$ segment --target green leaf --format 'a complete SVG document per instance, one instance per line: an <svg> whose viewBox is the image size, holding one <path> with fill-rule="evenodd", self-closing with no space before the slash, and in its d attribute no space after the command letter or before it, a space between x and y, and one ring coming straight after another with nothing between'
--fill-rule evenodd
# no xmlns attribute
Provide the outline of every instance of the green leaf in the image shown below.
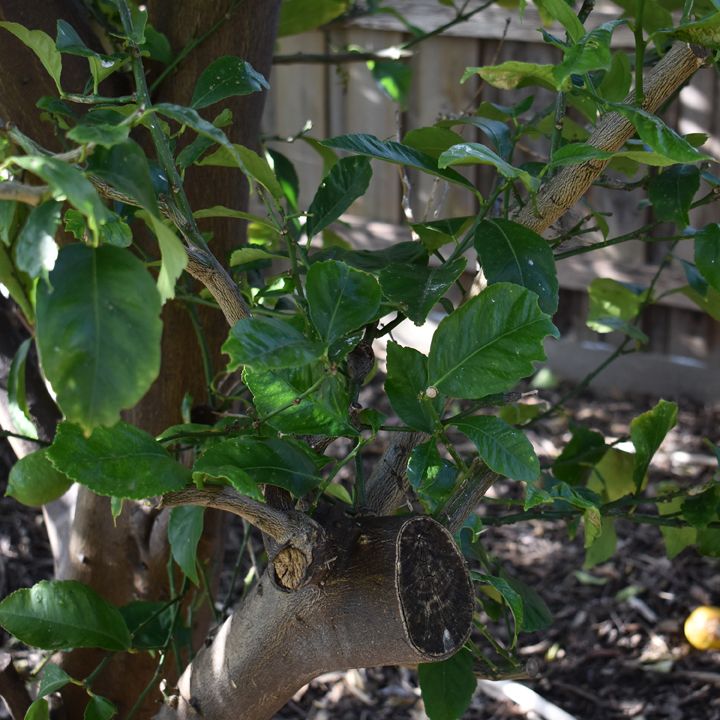
<svg viewBox="0 0 720 720"><path fill-rule="evenodd" d="M475 191L474 186L465 178L454 170L438 168L436 160L430 156L395 141L383 141L372 135L366 134L349 134L335 137L322 142L323 146L349 151L356 154L383 160L390 163L402 165L420 170L465 187Z"/></svg>
<svg viewBox="0 0 720 720"><path fill-rule="evenodd" d="M74 167L54 158L45 156L19 156L12 159L13 163L27 170L40 177L51 186L54 197L58 200L66 199L87 218L88 224L94 236L98 237L99 227L106 219L108 212L100 200L94 187L81 172Z"/></svg>
<svg viewBox="0 0 720 720"><path fill-rule="evenodd" d="M38 507L57 499L65 493L72 484L72 480L53 466L48 457L47 449L41 449L24 456L14 464L9 474L6 495L11 496L24 505Z"/></svg>
<svg viewBox="0 0 720 720"><path fill-rule="evenodd" d="M196 219L215 218L231 218L243 220L247 220L248 222L257 223L275 231L276 227L269 221L261 216L219 205L218 205L195 211L193 215Z"/></svg>
<svg viewBox="0 0 720 720"><path fill-rule="evenodd" d="M660 530L665 544L666 552L669 559L673 559L687 547L695 544L698 540L698 530L693 527L683 527L661 526ZM671 515L682 511L682 506L684 501L682 495L662 503L662 495L678 491L678 486L672 482L662 482L658 490L658 501L657 506L660 516Z"/></svg>
<svg viewBox="0 0 720 720"><path fill-rule="evenodd" d="M685 139L670 128L658 117L642 109L633 106L621 104L613 104L613 109L630 121L635 128L639 136L652 150L673 160L680 163L693 163L709 159L706 155L700 152Z"/></svg>
<svg viewBox="0 0 720 720"><path fill-rule="evenodd" d="M467 263L465 257L459 257L438 267L419 267L406 264L391 264L382 269L378 278L384 295L392 302L398 305L399 309L419 327L423 324L431 310L463 272Z"/></svg>
<svg viewBox="0 0 720 720"><path fill-rule="evenodd" d="M597 159L602 160L608 159L613 157L613 153L604 151L592 145L585 143L571 143L560 147L553 153L549 166L551 168L568 165L580 164L588 161Z"/></svg>
<svg viewBox="0 0 720 720"><path fill-rule="evenodd" d="M231 357L227 370L234 370L243 365L263 370L301 366L318 359L322 356L323 349L320 344L309 339L293 326L279 318L271 317L253 317L239 320L233 327L227 340L222 347L222 351Z"/></svg>
<svg viewBox="0 0 720 720"><path fill-rule="evenodd" d="M703 295L693 288L687 286L679 290L707 314L720 323L720 292L711 287L707 288Z"/></svg>
<svg viewBox="0 0 720 720"><path fill-rule="evenodd" d="M246 368L243 375L244 382L253 394L254 403L260 417L273 416L267 421L270 426L283 433L312 434L322 434L330 436L353 436L358 433L349 421L348 415L351 399L341 375L329 375L320 364L310 364L302 367L277 370L265 370ZM306 394L322 375L326 377L315 391Z"/></svg>
<svg viewBox="0 0 720 720"><path fill-rule="evenodd" d="M572 7L564 0L535 0L535 4L545 13L551 18L559 22L566 30L570 39L576 43L585 35L585 30Z"/></svg>
<svg viewBox="0 0 720 720"><path fill-rule="evenodd" d="M615 552L617 545L617 536L615 528L615 522L613 518L601 517L599 532L593 536L591 544L585 548L585 556L583 568L587 570L598 564L605 562L611 558Z"/></svg>
<svg viewBox="0 0 720 720"><path fill-rule="evenodd" d="M43 372L57 395L57 401L69 421L80 423L86 431L100 425L111 425L117 420L120 410L132 407L146 392L158 374L160 362L160 343L162 327L159 317L160 300L152 278L141 262L127 250L110 246L102 246L96 249L76 244L62 248L55 267L50 276L50 287L41 282L37 291L37 343Z"/></svg>
<svg viewBox="0 0 720 720"><path fill-rule="evenodd" d="M215 140L205 135L198 135L192 142L184 147L176 157L176 162L180 170L184 170L195 163L215 142ZM232 124L232 113L228 108L224 108L212 121L212 125L218 128L226 127Z"/></svg>
<svg viewBox="0 0 720 720"><path fill-rule="evenodd" d="M280 199L284 198L284 192L272 169L266 160L252 150L239 144L224 145L214 152L195 163L200 166L214 166L239 168L252 180L256 181L265 187L275 199Z"/></svg>
<svg viewBox="0 0 720 720"><path fill-rule="evenodd" d="M558 83L555 77L555 65L547 65L516 61L508 61L501 64L466 68L461 80L463 82L475 75L479 75L486 83L500 89L508 90L530 86L539 86L550 90L567 91L571 89L572 84L570 78L566 78L562 83Z"/></svg>
<svg viewBox="0 0 720 720"><path fill-rule="evenodd" d="M10 633L26 644L49 650L85 647L99 648L114 651L127 650L130 645L129 631L119 611L86 585L76 581L41 581L32 587L17 590L0 602L0 624Z"/></svg>
<svg viewBox="0 0 720 720"><path fill-rule="evenodd" d="M272 253L264 248L253 245L240 248L232 252L230 258L230 267L238 267L261 261L269 263L274 259L282 259L286 256L275 253Z"/></svg>
<svg viewBox="0 0 720 720"><path fill-rule="evenodd" d="M633 479L635 460L635 455L610 447L593 468L587 483L587 487L602 496L605 501L612 502L636 491L636 487Z"/></svg>
<svg viewBox="0 0 720 720"><path fill-rule="evenodd" d="M313 30L335 19L347 10L349 4L348 0L283 0L280 7L280 17L278 29L278 37L297 34Z"/></svg>
<svg viewBox="0 0 720 720"><path fill-rule="evenodd" d="M131 634L133 648L143 650L165 648L173 628L174 616L174 608L166 603L161 602L133 601L119 608Z"/></svg>
<svg viewBox="0 0 720 720"><path fill-rule="evenodd" d="M705 280L711 287L720 293L720 224L714 223L706 226L696 233L694 239L694 257L697 268Z"/></svg>
<svg viewBox="0 0 720 720"><path fill-rule="evenodd" d="M44 666L37 692L38 697L41 698L56 692L66 685L71 681L71 677L61 668L57 665L53 663L49 663Z"/></svg>
<svg viewBox="0 0 720 720"><path fill-rule="evenodd" d="M618 25L624 24L627 20L619 19L604 23L583 36L577 43L564 50L564 60L554 71L555 77L558 83L562 83L573 74L581 75L596 70L605 70L611 68L612 58L610 47L613 32ZM559 1L564 5L564 0ZM570 13L574 16L574 11Z"/></svg>
<svg viewBox="0 0 720 720"><path fill-rule="evenodd" d="M460 134L445 127L433 126L435 127L423 127L410 130L403 138L403 144L414 149L424 153L436 159L445 151L454 145L464 142L463 138Z"/></svg>
<svg viewBox="0 0 720 720"><path fill-rule="evenodd" d="M480 458L494 471L509 478L529 482L536 480L540 473L540 465L532 445L523 432L506 423L498 417L490 416L475 416L451 423L470 439L476 447Z"/></svg>
<svg viewBox="0 0 720 720"><path fill-rule="evenodd" d="M109 148L100 147L95 149L89 160L89 172L117 190L135 200L145 209L155 216L160 216L155 192L146 155L137 143L130 138Z"/></svg>
<svg viewBox="0 0 720 720"><path fill-rule="evenodd" d="M11 235L19 204L13 201L0 200L0 243L9 247L11 244Z"/></svg>
<svg viewBox="0 0 720 720"><path fill-rule="evenodd" d="M553 473L556 478L572 485L584 484L596 463L600 460L607 451L604 435L581 426L574 426L572 430L572 436L552 465Z"/></svg>
<svg viewBox="0 0 720 720"><path fill-rule="evenodd" d="M469 706L476 688L477 682L473 669L473 655L468 649L464 648L447 660L429 664L421 663L418 667L418 676L426 713L431 720L456 720L462 716Z"/></svg>
<svg viewBox="0 0 720 720"><path fill-rule="evenodd" d="M603 278L597 278L592 281L588 290L589 296L589 304L587 326L599 333L608 333L622 328L617 324L613 324L610 320L617 319L627 324L637 316L643 303L643 295L636 294L619 282L611 279Z"/></svg>
<svg viewBox="0 0 720 720"><path fill-rule="evenodd" d="M516 643L518 634L524 623L524 608L521 595L515 590L505 578L492 576L475 571L471 571L471 577L476 581L489 585L497 591L505 602L513 615L515 627L514 626L513 647Z"/></svg>
<svg viewBox="0 0 720 720"><path fill-rule="evenodd" d="M452 397L473 399L504 391L533 372L533 361L544 360L543 338L547 335L558 336L557 330L548 316L540 311L536 295L519 286L506 283L497 283L470 300L440 323L433 337L429 357L429 385Z"/></svg>
<svg viewBox="0 0 720 720"><path fill-rule="evenodd" d="M720 48L720 12L714 12L709 15L699 20L692 22L684 22L674 29L674 35L679 39L689 43L698 45L716 50ZM717 3L715 7L717 11Z"/></svg>
<svg viewBox="0 0 720 720"><path fill-rule="evenodd" d="M453 146L441 154L438 159L438 167L443 168L453 165L481 164L494 166L502 176L508 179L520 181L530 191L535 191L539 186L539 179L520 169L513 166L508 163L486 146L478 143L464 143Z"/></svg>
<svg viewBox="0 0 720 720"><path fill-rule="evenodd" d="M168 526L168 538L173 558L183 572L196 586L200 585L197 568L197 547L203 530L204 508L196 506L181 506L171 508Z"/></svg>
<svg viewBox="0 0 720 720"><path fill-rule="evenodd" d="M16 262L18 269L26 273L32 278L46 276L54 267L58 254L58 247L55 241L55 234L60 221L61 203L52 200L43 203L31 210L18 238L15 251L16 255Z"/></svg>
<svg viewBox="0 0 720 720"><path fill-rule="evenodd" d="M684 499L681 507L683 518L694 527L700 529L706 528L710 523L717 519L720 512L720 485L714 485L701 492Z"/></svg>
<svg viewBox="0 0 720 720"><path fill-rule="evenodd" d="M432 252L438 249L444 245L453 242L457 243L474 218L470 217L458 217L423 223L411 224L412 230L419 236L424 246L428 252Z"/></svg>
<svg viewBox="0 0 720 720"><path fill-rule="evenodd" d="M40 698L32 702L25 715L23 720L50 720L49 707L48 701L43 698Z"/></svg>
<svg viewBox="0 0 720 720"><path fill-rule="evenodd" d="M100 227L100 239L101 243L123 248L129 247L132 243L132 232L128 224L121 220L119 216L115 213L111 213L107 222Z"/></svg>
<svg viewBox="0 0 720 720"><path fill-rule="evenodd" d="M445 398L436 393L435 399L425 395L428 388L427 358L421 352L409 347L402 347L392 341L387 344L387 377L385 383L385 388L388 398L394 410L403 422L414 428L432 433L437 427Z"/></svg>
<svg viewBox="0 0 720 720"><path fill-rule="evenodd" d="M79 124L68 131L67 138L73 141L80 145L84 145L92 143L106 148L110 148L121 143L125 142L128 138L130 127L126 125L115 125L96 123L90 124Z"/></svg>
<svg viewBox="0 0 720 720"><path fill-rule="evenodd" d="M514 590L520 595L523 606L523 622L521 630L524 632L534 632L546 629L552 624L553 620L552 614L546 603L535 589L518 579L502 571L501 575Z"/></svg>
<svg viewBox="0 0 720 720"><path fill-rule="evenodd" d="M19 279L17 271L5 247L0 244L0 283L6 287L11 297L19 306L27 320L32 323L34 316L33 305L24 286Z"/></svg>
<svg viewBox="0 0 720 720"><path fill-rule="evenodd" d="M513 146L508 125L504 122L484 117L480 115L473 115L471 116L439 121L435 126L441 128L459 125L470 125L477 128L485 135L492 140L496 150L501 157L505 158L509 157L512 152ZM464 141L459 135L459 139L452 143L448 143L444 150L453 145ZM408 136L404 139L407 143Z"/></svg>
<svg viewBox="0 0 720 720"><path fill-rule="evenodd" d="M654 408L636 417L631 421L630 428L631 439L636 451L634 472L633 476L637 490L641 487L652 458L671 428L676 425L678 408L677 403L660 400Z"/></svg>
<svg viewBox="0 0 720 720"><path fill-rule="evenodd" d="M306 291L310 317L321 338L328 347L350 332L362 327L377 317L380 306L381 290L377 280L371 275L353 268L342 262L330 260L313 264L307 274Z"/></svg>
<svg viewBox="0 0 720 720"><path fill-rule="evenodd" d="M85 708L83 720L109 720L117 714L117 709L115 705L107 699L101 696L96 695L92 695L88 703Z"/></svg>
<svg viewBox="0 0 720 720"><path fill-rule="evenodd" d="M321 480L317 472L316 464L309 450L301 445L277 439L262 440L248 437L237 437L217 444L207 450L195 463L193 470L193 479L198 480L206 477L227 479L238 492L262 500L260 485L265 484L275 485L287 489L297 497L301 497L320 484Z"/></svg>
<svg viewBox="0 0 720 720"><path fill-rule="evenodd" d="M458 468L447 460L441 457L434 440L430 440L417 446L412 452L407 465L407 476L410 483L427 513L433 514L443 507L455 489L458 476Z"/></svg>
<svg viewBox="0 0 720 720"><path fill-rule="evenodd" d="M41 30L29 30L20 24L12 22L0 22L0 26L15 36L36 55L45 69L53 80L59 94L62 94L61 82L62 60L61 55L51 37Z"/></svg>
<svg viewBox="0 0 720 720"><path fill-rule="evenodd" d="M670 167L651 177L648 186L648 195L653 207L656 218L662 221L674 221L683 228L690 223L689 216L689 210L693 199L700 186L700 171L696 166L679 164Z"/></svg>
<svg viewBox="0 0 720 720"><path fill-rule="evenodd" d="M242 96L261 91L270 87L263 75L254 69L250 63L236 56L223 56L213 61L199 77L195 86L190 105L196 109L204 108L229 97Z"/></svg>
<svg viewBox="0 0 720 720"><path fill-rule="evenodd" d="M384 94L399 105L402 110L407 108L407 99L412 80L412 68L407 61L401 60L383 59L381 60L371 60L366 63L372 76Z"/></svg>
<svg viewBox="0 0 720 720"><path fill-rule="evenodd" d="M363 156L353 156L339 160L323 180L318 189L308 209L306 229L307 236L310 240L344 213L358 197L362 196L366 191L372 176L372 170L369 160Z"/></svg>
<svg viewBox="0 0 720 720"><path fill-rule="evenodd" d="M176 282L187 265L188 257L182 242L176 234L155 215L148 214L147 219L151 228L157 239L160 248L162 261L157 281L157 287L162 303L174 297Z"/></svg>
<svg viewBox="0 0 720 720"><path fill-rule="evenodd" d="M607 101L612 102L619 102L623 101L629 92L632 79L632 74L627 53L623 50L618 50L613 54L610 66L604 75L597 89L598 94Z"/></svg>
<svg viewBox="0 0 720 720"><path fill-rule="evenodd" d="M55 468L72 479L88 487L97 494L121 498L143 499L180 489L190 481L190 471L174 459L160 443L140 429L121 421L111 428L96 428L89 437L84 436L79 426L64 421L59 426L53 443L46 452Z"/></svg>
<svg viewBox="0 0 720 720"><path fill-rule="evenodd" d="M19 346L11 363L7 379L7 409L11 424L15 431L37 440L37 431L31 419L26 396L26 364L28 352L32 342L32 338L26 338Z"/></svg>
<svg viewBox="0 0 720 720"><path fill-rule="evenodd" d="M559 288L553 254L546 240L533 231L513 221L499 219L482 221L476 230L474 243L488 283L508 282L523 286L537 294L541 310L550 315L554 314L558 308Z"/></svg>

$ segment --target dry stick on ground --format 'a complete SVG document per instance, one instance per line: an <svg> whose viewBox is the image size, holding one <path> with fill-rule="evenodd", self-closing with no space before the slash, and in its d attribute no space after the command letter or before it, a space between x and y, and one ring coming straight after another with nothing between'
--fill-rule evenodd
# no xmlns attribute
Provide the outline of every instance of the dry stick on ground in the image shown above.
<svg viewBox="0 0 720 720"><path fill-rule="evenodd" d="M605 168L609 161L591 160L580 164L567 167L541 186L534 203L529 203L513 217L515 221L540 233L544 231L579 200ZM679 43L673 47L645 77L643 108L653 113L706 62L707 53L704 49ZM404 468L414 447L425 439L421 433L396 433L378 464L379 472L374 472L368 481L367 497L394 499L398 508L407 496L409 487ZM499 476L480 467L463 485L448 504L452 527L458 527L471 514L486 491ZM634 133L633 125L618 113L611 112L603 116L587 142L600 149L612 152L618 150ZM383 501L379 506L387 512L393 509ZM630 105L635 101L632 93L624 101Z"/></svg>

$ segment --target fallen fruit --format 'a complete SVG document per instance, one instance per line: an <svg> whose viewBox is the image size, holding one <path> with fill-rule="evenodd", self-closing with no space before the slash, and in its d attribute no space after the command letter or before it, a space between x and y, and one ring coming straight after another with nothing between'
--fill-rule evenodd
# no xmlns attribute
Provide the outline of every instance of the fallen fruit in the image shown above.
<svg viewBox="0 0 720 720"><path fill-rule="evenodd" d="M685 636L692 646L700 650L720 650L720 607L701 606L692 611L684 623L684 630Z"/></svg>

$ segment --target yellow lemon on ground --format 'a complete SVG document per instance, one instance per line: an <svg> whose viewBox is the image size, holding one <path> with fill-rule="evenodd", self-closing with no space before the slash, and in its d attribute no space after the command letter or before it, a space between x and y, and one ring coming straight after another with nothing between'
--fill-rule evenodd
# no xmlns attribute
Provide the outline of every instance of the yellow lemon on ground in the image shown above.
<svg viewBox="0 0 720 720"><path fill-rule="evenodd" d="M692 646L700 650L720 650L720 607L700 606L691 613L686 620L684 626L684 632L687 639Z"/></svg>

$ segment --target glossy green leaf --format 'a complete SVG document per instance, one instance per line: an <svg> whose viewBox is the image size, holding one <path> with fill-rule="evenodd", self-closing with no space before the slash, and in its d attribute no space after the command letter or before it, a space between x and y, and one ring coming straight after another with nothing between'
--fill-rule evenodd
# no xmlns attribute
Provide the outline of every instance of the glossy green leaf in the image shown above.
<svg viewBox="0 0 720 720"><path fill-rule="evenodd" d="M372 176L372 170L369 160L363 156L351 156L338 161L321 183L309 207L306 228L307 237L310 239L340 217L358 197L362 196L366 191Z"/></svg>
<svg viewBox="0 0 720 720"><path fill-rule="evenodd" d="M195 211L193 215L196 219L215 218L232 218L260 224L272 230L276 230L275 226L269 220L258 215L230 208L223 206L217 205Z"/></svg>
<svg viewBox="0 0 720 720"><path fill-rule="evenodd" d="M41 30L29 30L20 24L12 22L0 22L0 26L12 34L31 50L37 57L54 82L59 94L62 94L61 82L62 58L51 37Z"/></svg>
<svg viewBox="0 0 720 720"><path fill-rule="evenodd" d="M99 226L106 220L107 212L94 187L82 173L74 167L55 158L44 156L20 156L13 158L13 163L27 170L40 177L51 187L54 197L59 200L66 199L87 218L88 224L94 236L98 236Z"/></svg>
<svg viewBox="0 0 720 720"><path fill-rule="evenodd" d="M223 56L213 61L200 76L196 83L190 105L196 109L201 109L220 101L229 97L248 95L269 88L269 84L262 74L255 70L249 62L238 57L232 56Z"/></svg>
<svg viewBox="0 0 720 720"><path fill-rule="evenodd" d="M464 142L463 138L460 134L445 127L433 126L435 127L423 127L410 130L403 138L403 144L426 154L436 159L446 150L454 145Z"/></svg>
<svg viewBox="0 0 720 720"><path fill-rule="evenodd" d="M688 141L666 125L659 117L644 110L633 106L621 104L613 104L613 109L626 118L635 128L639 137L654 151L680 163L693 163L708 159L705 155L692 146Z"/></svg>
<svg viewBox="0 0 720 720"><path fill-rule="evenodd" d="M42 275L46 276L54 267L58 253L58 247L55 241L55 235L60 221L61 203L52 200L43 203L31 210L18 238L15 251L17 268L26 273L32 278L36 278Z"/></svg>
<svg viewBox="0 0 720 720"><path fill-rule="evenodd" d="M468 649L464 648L447 660L429 664L419 664L418 669L419 681L426 713L431 720L456 720L462 716L469 706L476 688L477 682L473 669L473 655Z"/></svg>
<svg viewBox="0 0 720 720"><path fill-rule="evenodd" d="M505 578L493 576L475 571L471 571L471 576L474 580L484 584L490 585L502 598L513 615L514 623L513 646L516 644L519 631L523 628L524 622L524 609L522 597L511 585Z"/></svg>
<svg viewBox="0 0 720 720"><path fill-rule="evenodd" d="M160 299L152 278L141 262L127 250L110 246L102 246L96 249L76 244L61 249L55 268L50 275L50 286L40 282L37 293L37 343L42 367L57 396L57 400L67 419L79 423L87 430L100 425L111 425L118 419L120 410L132 407L146 392L158 374L160 362L160 341L162 329L160 318Z"/></svg>
<svg viewBox="0 0 720 720"><path fill-rule="evenodd" d="M38 688L37 694L39 698L44 697L58 691L70 682L71 678L64 670L54 663L47 663L43 670Z"/></svg>
<svg viewBox="0 0 720 720"><path fill-rule="evenodd" d="M412 452L407 465L407 478L427 513L434 514L448 501L455 489L459 473L457 467L447 460L441 457L434 440L430 440L417 446Z"/></svg>
<svg viewBox="0 0 720 720"><path fill-rule="evenodd" d="M507 282L518 284L538 294L540 310L550 315L554 314L558 308L559 288L553 254L546 240L532 230L512 221L498 219L482 221L476 230L474 243L488 283Z"/></svg>
<svg viewBox="0 0 720 720"><path fill-rule="evenodd" d="M190 481L190 471L174 459L160 443L140 429L121 421L109 428L96 428L89 437L85 436L79 426L66 422L60 423L53 443L46 452L55 468L72 479L88 487L97 494L121 498L143 499L180 489Z"/></svg>
<svg viewBox="0 0 720 720"><path fill-rule="evenodd" d="M32 587L17 590L0 602L0 624L10 633L26 644L49 650L57 650L65 648L92 647L115 651L126 650L130 645L129 632L119 611L86 585L76 581L41 581Z"/></svg>
<svg viewBox="0 0 720 720"><path fill-rule="evenodd" d="M682 503L682 512L683 518L695 528L706 528L709 524L717 519L720 512L720 485L712 485L703 491L694 495L685 498Z"/></svg>
<svg viewBox="0 0 720 720"><path fill-rule="evenodd" d="M422 325L432 309L462 273L466 265L466 258L459 257L438 267L416 267L406 264L390 264L381 271L378 278L384 295L418 326Z"/></svg>
<svg viewBox="0 0 720 720"><path fill-rule="evenodd" d="M550 90L567 91L571 89L571 80L567 77L559 86L554 74L556 65L530 63L519 61L508 61L501 64L466 68L461 80L463 82L475 75L479 75L486 83L500 89L508 90L530 86L539 86Z"/></svg>
<svg viewBox="0 0 720 720"><path fill-rule="evenodd" d="M565 0L534 0L535 4L545 13L551 18L559 22L566 30L570 39L577 43L585 35L585 30L571 5Z"/></svg>
<svg viewBox="0 0 720 720"><path fill-rule="evenodd" d="M700 186L700 171L696 166L679 164L668 168L650 178L648 185L648 196L657 219L663 221L673 221L683 228L689 224L689 210L693 199Z"/></svg>
<svg viewBox="0 0 720 720"><path fill-rule="evenodd" d="M450 396L460 398L478 398L508 389L521 379L534 371L533 362L545 359L543 340L546 335L558 336L558 332L547 315L540 311L536 295L519 286L506 283L498 283L490 286L442 321L433 336L429 358L429 385Z"/></svg>
<svg viewBox="0 0 720 720"><path fill-rule="evenodd" d="M268 162L252 150L242 145L236 144L232 145L222 145L219 149L195 163L202 166L239 167L248 177L264 186L275 199L282 199L284 195L282 188Z"/></svg>
<svg viewBox="0 0 720 720"><path fill-rule="evenodd" d="M427 397L428 384L427 359L421 352L409 347L403 347L390 341L387 346L387 377L385 383L385 389L389 400L394 410L403 422L411 427L431 433L436 429L445 399L438 392L434 398Z"/></svg>
<svg viewBox="0 0 720 720"><path fill-rule="evenodd" d="M101 243L123 248L129 247L132 243L133 238L131 229L127 223L121 220L119 216L115 213L111 213L107 221L100 228L100 239Z"/></svg>
<svg viewBox="0 0 720 720"><path fill-rule="evenodd" d="M67 132L67 138L81 145L92 143L106 148L110 148L126 141L129 135L130 127L126 125L115 125L95 123L91 124L81 124L77 125Z"/></svg>
<svg viewBox="0 0 720 720"><path fill-rule="evenodd" d="M313 264L307 274L306 292L310 317L316 329L326 345L330 345L352 331L360 328L377 317L381 298L381 290L376 278L362 271L357 270L342 262L330 260Z"/></svg>
<svg viewBox="0 0 720 720"><path fill-rule="evenodd" d="M110 700L98 695L92 695L89 700L84 712L83 720L111 720L117 713L117 708Z"/></svg>
<svg viewBox="0 0 720 720"><path fill-rule="evenodd" d="M352 251L342 247L330 247L311 256L311 262L315 263L329 259L341 261L356 268L370 272L380 271L390 263L409 263L417 266L428 264L428 254L421 242L408 241L394 244L382 250L372 251L368 250L358 251Z"/></svg>
<svg viewBox="0 0 720 720"><path fill-rule="evenodd" d="M423 223L417 223L411 225L412 230L417 234L428 252L432 252L438 249L444 245L452 242L457 243L468 228L474 218L468 217L457 217Z"/></svg>
<svg viewBox="0 0 720 720"><path fill-rule="evenodd" d="M26 338L19 346L12 360L7 378L7 409L12 427L15 431L37 440L37 431L30 417L26 394L26 364L28 352L32 343L32 338Z"/></svg>
<svg viewBox="0 0 720 720"><path fill-rule="evenodd" d="M145 209L153 215L160 216L155 192L146 155L135 141L129 139L108 149L101 147L97 148L92 154L89 161L89 172L120 192L134 199Z"/></svg>
<svg viewBox="0 0 720 720"><path fill-rule="evenodd" d="M684 22L674 29L674 35L679 39L689 43L716 50L720 49L720 12L717 12L718 6L715 4L716 11L705 17L693 22Z"/></svg>
<svg viewBox="0 0 720 720"><path fill-rule="evenodd" d="M493 142L496 150L501 157L505 158L509 157L512 151L513 145L510 134L510 129L506 123L498 120L484 117L480 115L473 115L454 119L443 120L437 123L437 127L449 127L459 125L470 125L477 128ZM446 149L452 145L463 142L462 138L453 143L449 143Z"/></svg>
<svg viewBox="0 0 720 720"><path fill-rule="evenodd" d="M642 306L643 296L635 293L616 280L604 278L597 278L592 281L588 290L589 296L589 304L587 326L599 333L606 333L621 329L620 325L612 323L613 318L628 323L636 317Z"/></svg>
<svg viewBox="0 0 720 720"><path fill-rule="evenodd" d="M496 416L482 416L470 417L451 423L474 443L481 459L494 471L509 478L529 482L536 480L540 473L540 465L532 445L523 432L513 427Z"/></svg>
<svg viewBox="0 0 720 720"><path fill-rule="evenodd" d="M50 720L49 707L48 701L43 698L39 698L32 702L25 715L23 720Z"/></svg>
<svg viewBox="0 0 720 720"><path fill-rule="evenodd" d="M178 154L176 158L176 163L180 170L184 170L196 162L216 141L205 135L198 135L194 140L183 148ZM212 121L212 125L218 128L226 127L232 124L232 113L228 108L224 108Z"/></svg>
<svg viewBox="0 0 720 720"><path fill-rule="evenodd" d="M708 314L715 320L720 322L720 291L715 290L713 287L708 287L704 294L699 293L693 288L687 286L679 290L701 309Z"/></svg>
<svg viewBox="0 0 720 720"><path fill-rule="evenodd" d="M553 153L549 166L554 167L584 163L590 160L603 160L613 158L613 153L607 152L587 143L571 143L560 147Z"/></svg>
<svg viewBox="0 0 720 720"><path fill-rule="evenodd" d="M507 179L520 181L528 190L533 191L539 187L539 180L525 171L511 165L486 146L478 143L463 143L453 146L441 154L438 159L438 165L441 169L453 165L460 165L477 164L490 165L496 168L501 175Z"/></svg>
<svg viewBox="0 0 720 720"><path fill-rule="evenodd" d="M546 629L551 626L553 619L552 613L543 599L536 590L519 579L502 572L501 576L521 598L523 606L523 623L521 628L523 632L534 632Z"/></svg>
<svg viewBox="0 0 720 720"><path fill-rule="evenodd" d="M176 282L187 265L188 257L182 242L176 234L155 215L148 214L147 219L158 242L161 253L161 265L157 281L157 287L162 303L174 297Z"/></svg>
<svg viewBox="0 0 720 720"><path fill-rule="evenodd" d="M610 559L615 552L617 545L617 536L615 528L615 522L613 518L606 517L602 517L600 521L600 527L598 532L593 535L592 541L585 549L585 556L583 568L587 570Z"/></svg>
<svg viewBox="0 0 720 720"><path fill-rule="evenodd" d="M693 527L683 527L661 526L660 530L665 544L666 552L669 559L673 559L687 547L695 544L698 539L698 530ZM662 495L676 492L679 488L674 482L663 482L658 489L658 502L657 506L659 515L672 515L682 511L683 500L682 496L675 497L668 501L662 502Z"/></svg>
<svg viewBox="0 0 720 720"><path fill-rule="evenodd" d="M451 169L440 169L435 159L430 156L395 141L383 141L372 135L366 134L348 134L325 140L322 144L327 147L348 151L358 154L417 169L442 178L450 182L464 186L475 191L474 186L463 176Z"/></svg>
<svg viewBox="0 0 720 720"><path fill-rule="evenodd" d="M28 454L21 458L14 464L9 473L6 494L24 505L38 507L55 500L64 494L72 484L72 480L53 466L48 458L48 449L40 449Z"/></svg>
<svg viewBox="0 0 720 720"><path fill-rule="evenodd" d="M607 101L612 102L622 102L629 92L632 80L632 74L627 52L621 49L613 53L610 66L604 75L597 89L598 94Z"/></svg>
<svg viewBox="0 0 720 720"><path fill-rule="evenodd" d="M694 237L694 254L696 266L705 280L711 287L720 293L720 224L712 223L701 229Z"/></svg>
<svg viewBox="0 0 720 720"><path fill-rule="evenodd" d="M233 327L227 340L221 350L231 357L227 370L233 370L244 365L263 370L301 366L320 358L323 352L322 345L308 338L293 326L279 318L258 316L239 320Z"/></svg>
<svg viewBox="0 0 720 720"><path fill-rule="evenodd" d="M351 400L346 384L341 375L329 375L320 364L310 364L302 367L273 370L246 368L243 375L244 382L253 394L254 403L260 417L273 416L267 421L270 426L283 433L295 434L322 434L330 436L354 436L358 431L350 424L348 414ZM324 381L311 393L306 392L324 375Z"/></svg>
<svg viewBox="0 0 720 720"><path fill-rule="evenodd" d="M347 10L349 4L348 0L283 0L280 7L280 17L278 29L278 37L297 34L313 30L335 19Z"/></svg>
<svg viewBox="0 0 720 720"><path fill-rule="evenodd" d="M206 477L227 479L239 493L262 499L261 484L270 484L285 488L299 498L320 484L321 480L318 474L316 464L307 449L300 445L277 439L262 440L243 436L221 442L208 449L195 463L193 470L193 477L198 480Z"/></svg>
<svg viewBox="0 0 720 720"><path fill-rule="evenodd" d="M606 70L610 68L612 63L612 55L610 47L613 31L620 25L628 21L620 19L604 23L581 37L578 42L565 49L563 62L555 68L554 74L557 82L561 84L573 74L581 75L596 70ZM565 0L559 0L563 5ZM570 13L574 16L572 9Z"/></svg>
<svg viewBox="0 0 720 720"><path fill-rule="evenodd" d="M18 209L18 203L12 201L0 200L0 242L6 246L10 246L11 242L11 236Z"/></svg>
<svg viewBox="0 0 720 720"><path fill-rule="evenodd" d="M27 289L19 279L14 263L11 259L7 249L0 243L0 282L7 290L11 298L15 301L22 311L26 319L32 323L34 316L34 312L33 305L28 295Z"/></svg>
<svg viewBox="0 0 720 720"><path fill-rule="evenodd" d="M204 521L204 508L196 506L181 506L171 508L168 526L168 538L173 558L183 572L195 585L199 586L199 581L196 556L198 543L202 534Z"/></svg>
<svg viewBox="0 0 720 720"><path fill-rule="evenodd" d="M634 473L634 479L636 488L640 489L653 456L662 443L666 435L676 425L678 408L677 403L660 400L654 408L636 417L631 421L630 428L631 439L636 451Z"/></svg>

